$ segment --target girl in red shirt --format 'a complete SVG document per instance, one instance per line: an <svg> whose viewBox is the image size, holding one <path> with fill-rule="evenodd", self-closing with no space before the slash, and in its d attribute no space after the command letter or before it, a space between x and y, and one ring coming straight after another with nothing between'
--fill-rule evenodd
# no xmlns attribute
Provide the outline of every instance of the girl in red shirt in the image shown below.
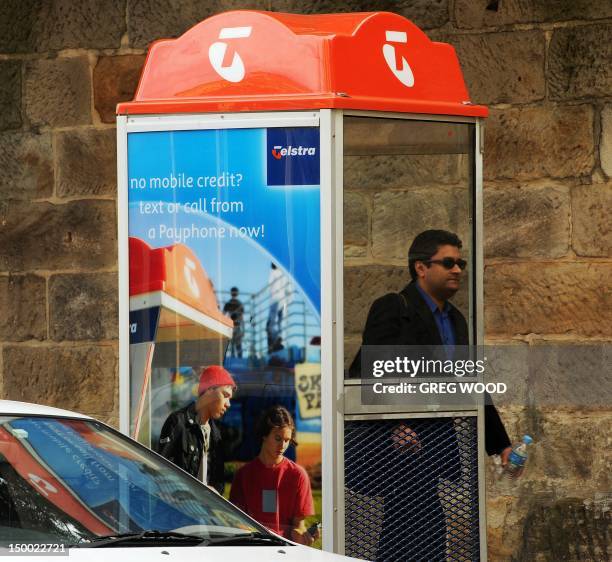
<svg viewBox="0 0 612 562"><path fill-rule="evenodd" d="M256 435L261 441L260 453L254 460L241 467L235 474L230 493L230 501L272 531L299 544L311 545L319 536L318 530L312 535L306 530L305 517L314 514L314 509L309 477L304 469L289 459L284 457L284 453L290 444L297 445L295 438L296 429L292 416L283 406L273 406L264 412L256 426Z"/></svg>

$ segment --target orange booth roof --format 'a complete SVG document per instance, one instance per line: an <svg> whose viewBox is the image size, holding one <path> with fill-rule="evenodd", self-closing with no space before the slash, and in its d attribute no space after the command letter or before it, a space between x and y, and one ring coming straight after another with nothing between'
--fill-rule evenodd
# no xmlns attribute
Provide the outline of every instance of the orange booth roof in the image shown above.
<svg viewBox="0 0 612 562"><path fill-rule="evenodd" d="M129 237L129 244L130 265L129 272L129 291L130 297L134 297L160 291L197 310L231 328L233 324L232 320L226 316L220 311L212 283L194 252L183 244L177 244L170 246L153 249L144 241L135 237Z"/></svg>
<svg viewBox="0 0 612 562"><path fill-rule="evenodd" d="M153 114L293 110L335 108L486 117L487 107L471 104L456 54L451 44L433 42L412 22L396 14L383 12L318 15L302 15L256 11L230 11L204 20L176 39L156 41L150 48L134 100L117 105L117 114Z"/></svg>

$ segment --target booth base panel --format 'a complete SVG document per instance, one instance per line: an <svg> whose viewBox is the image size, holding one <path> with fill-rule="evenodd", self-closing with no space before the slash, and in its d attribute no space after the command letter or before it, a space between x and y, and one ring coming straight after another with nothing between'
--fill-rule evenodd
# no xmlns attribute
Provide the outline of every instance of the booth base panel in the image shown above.
<svg viewBox="0 0 612 562"><path fill-rule="evenodd" d="M399 562L476 561L480 559L477 430L475 417L353 421L345 422L345 551L348 556L379 562Z"/></svg>

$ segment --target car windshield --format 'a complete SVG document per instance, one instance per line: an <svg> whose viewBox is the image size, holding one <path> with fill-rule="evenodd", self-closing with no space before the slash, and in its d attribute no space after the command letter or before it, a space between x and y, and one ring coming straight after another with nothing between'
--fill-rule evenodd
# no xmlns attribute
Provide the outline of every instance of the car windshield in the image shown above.
<svg viewBox="0 0 612 562"><path fill-rule="evenodd" d="M153 530L163 532L171 531L197 536L203 539L226 537L247 533L268 533L265 529L244 515L214 492L168 462L115 431L95 421L63 418L24 416L0 416L0 547L13 543L59 543L70 545L89 542L97 537Z"/></svg>

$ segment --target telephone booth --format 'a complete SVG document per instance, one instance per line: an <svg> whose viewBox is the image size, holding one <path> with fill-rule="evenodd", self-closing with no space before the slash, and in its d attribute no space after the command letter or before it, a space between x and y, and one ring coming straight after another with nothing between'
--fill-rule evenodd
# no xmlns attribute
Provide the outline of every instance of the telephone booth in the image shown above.
<svg viewBox="0 0 612 562"><path fill-rule="evenodd" d="M221 421L231 486L231 467L253 458L259 448L252 432L258 414L270 405L283 404L296 421L298 448L287 453L307 470L316 512L307 522L322 521L322 549L369 560L486 560L483 404L437 400L364 400L364 378L351 378L348 368L358 352L368 311L375 298L400 290L410 279L406 257L411 240L421 231L440 228L458 234L467 266L453 302L467 319L470 346L483 342L482 128L487 108L471 104L454 48L431 40L408 19L387 12L334 14L313 16L237 10L212 16L175 39L161 40L151 45L134 100L117 107L119 195L120 335L120 428L153 447L165 414L195 398L192 389L201 366L223 364L239 383L234 402ZM388 454L398 423L429 436L419 444L427 453L427 462ZM400 495L406 485L416 489L413 495Z"/></svg>

